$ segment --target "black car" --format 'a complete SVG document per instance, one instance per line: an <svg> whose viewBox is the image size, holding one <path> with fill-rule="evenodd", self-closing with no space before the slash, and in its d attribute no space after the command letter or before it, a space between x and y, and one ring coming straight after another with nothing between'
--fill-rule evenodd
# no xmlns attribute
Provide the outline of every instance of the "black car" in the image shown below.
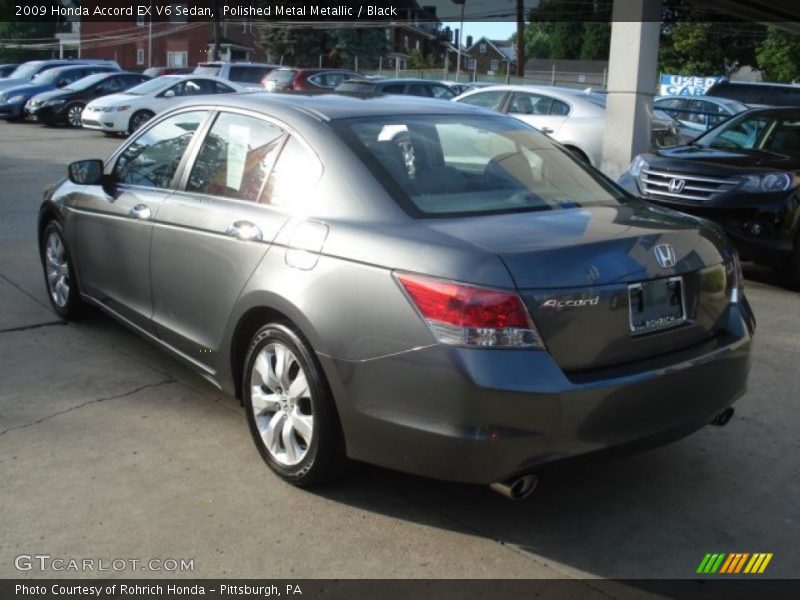
<svg viewBox="0 0 800 600"><path fill-rule="evenodd" d="M420 79L394 79L376 80L355 79L345 81L335 88L335 92L362 93L375 93L407 95L436 98L450 100L457 95L450 87L440 82Z"/></svg>
<svg viewBox="0 0 800 600"><path fill-rule="evenodd" d="M800 283L800 198L798 191L800 168L800 108L766 108L746 111L712 129L688 145L665 149L637 156L619 182L627 190L654 203L713 220L723 227L742 257L786 271L795 285Z"/></svg>
<svg viewBox="0 0 800 600"><path fill-rule="evenodd" d="M751 105L786 106L800 106L800 86L791 84L766 83L758 82L742 82L720 81L709 88L706 92L706 96L722 97L738 101L744 104Z"/></svg>
<svg viewBox="0 0 800 600"><path fill-rule="evenodd" d="M38 94L29 100L24 109L24 114L26 119L39 121L47 125L65 124L71 127L81 127L81 114L86 104L99 97L124 91L149 79L146 75L129 72L114 72L112 73L99 73L81 79L63 88Z"/></svg>

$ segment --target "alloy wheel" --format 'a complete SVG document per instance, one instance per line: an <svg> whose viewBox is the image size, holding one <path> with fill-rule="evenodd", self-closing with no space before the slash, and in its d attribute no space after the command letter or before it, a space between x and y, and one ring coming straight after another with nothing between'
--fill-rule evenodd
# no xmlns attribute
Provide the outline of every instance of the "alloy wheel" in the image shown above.
<svg viewBox="0 0 800 600"><path fill-rule="evenodd" d="M256 426L268 452L277 463L284 466L296 465L305 458L312 443L314 420L310 390L306 374L294 353L285 345L279 342L272 342L261 349L253 364L250 379L252 408Z"/></svg>
<svg viewBox="0 0 800 600"><path fill-rule="evenodd" d="M51 231L47 238L45 249L46 268L48 287L52 300L57 306L62 308L66 307L70 296L70 289L69 266L65 249L63 242L60 236L57 232Z"/></svg>
<svg viewBox="0 0 800 600"><path fill-rule="evenodd" d="M151 116L149 113L141 112L134 115L131 122L131 132L135 132L148 121L150 120Z"/></svg>
<svg viewBox="0 0 800 600"><path fill-rule="evenodd" d="M68 124L72 127L82 127L82 122L81 118L83 107L77 104L69 107L67 113L67 118Z"/></svg>

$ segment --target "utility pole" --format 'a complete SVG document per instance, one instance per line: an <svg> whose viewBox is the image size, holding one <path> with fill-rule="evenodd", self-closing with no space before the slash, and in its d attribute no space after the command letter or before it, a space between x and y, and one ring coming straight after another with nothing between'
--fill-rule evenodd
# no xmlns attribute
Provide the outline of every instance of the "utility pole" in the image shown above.
<svg viewBox="0 0 800 600"><path fill-rule="evenodd" d="M153 15L152 17L153 4L152 0L150 0L150 14L148 30L148 68L153 67L152 60L152 51L153 29Z"/></svg>
<svg viewBox="0 0 800 600"><path fill-rule="evenodd" d="M456 38L457 63L456 74L456 82L460 81L459 80L461 68L461 40L463 39L464 19L464 12L466 0L452 0L452 2L461 6L460 17L460 27L457 33Z"/></svg>
<svg viewBox="0 0 800 600"><path fill-rule="evenodd" d="M524 77L524 63L525 59L524 44L524 29L525 25L524 10L524 0L516 0L516 17L517 21L516 42L516 58L517 64L516 73L517 77Z"/></svg>
<svg viewBox="0 0 800 600"><path fill-rule="evenodd" d="M219 50L221 42L221 19L217 16L213 21L213 48L210 59L212 61L218 61L220 56ZM219 0L214 0L214 15L220 15L221 13L219 4Z"/></svg>

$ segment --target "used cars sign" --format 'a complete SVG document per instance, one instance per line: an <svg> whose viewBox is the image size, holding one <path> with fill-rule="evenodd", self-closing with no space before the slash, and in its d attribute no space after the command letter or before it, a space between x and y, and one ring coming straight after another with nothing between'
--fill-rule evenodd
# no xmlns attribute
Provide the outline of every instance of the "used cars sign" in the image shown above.
<svg viewBox="0 0 800 600"><path fill-rule="evenodd" d="M723 77L717 76L713 77L693 76L662 74L661 78L660 95L665 96L696 96L705 94L706 90Z"/></svg>

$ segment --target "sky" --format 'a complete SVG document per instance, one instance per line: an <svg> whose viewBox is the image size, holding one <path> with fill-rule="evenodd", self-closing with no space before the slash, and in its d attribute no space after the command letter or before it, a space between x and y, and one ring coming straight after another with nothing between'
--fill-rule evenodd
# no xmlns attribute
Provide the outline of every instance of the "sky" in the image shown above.
<svg viewBox="0 0 800 600"><path fill-rule="evenodd" d="M472 36L474 41L483 36L493 40L503 40L507 39L516 32L516 22L496 22L465 22L464 26L465 36ZM447 23L452 28L457 28L459 23Z"/></svg>

